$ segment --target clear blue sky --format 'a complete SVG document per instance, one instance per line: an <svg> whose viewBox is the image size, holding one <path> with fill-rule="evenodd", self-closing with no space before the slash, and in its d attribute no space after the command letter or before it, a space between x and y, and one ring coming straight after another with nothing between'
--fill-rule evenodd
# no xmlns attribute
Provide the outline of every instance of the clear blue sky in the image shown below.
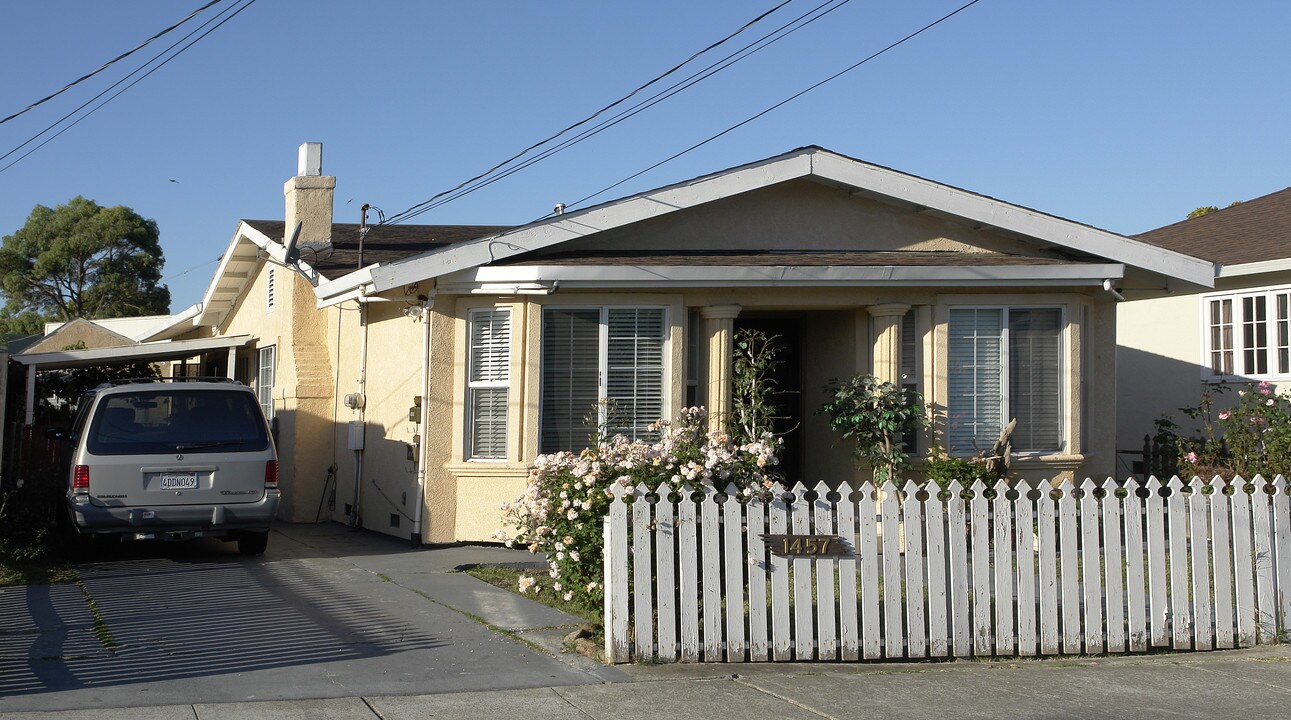
<svg viewBox="0 0 1291 720"><path fill-rule="evenodd" d="M589 0L407 1L259 0L189 50L27 158L0 173L0 235L19 229L35 204L58 205L79 194L105 205L125 204L159 223L174 311L198 301L240 218L281 219L282 185L295 171L297 145L307 140L324 143L324 173L337 176L336 221L355 222L365 201L393 214L455 185L619 97L776 4L777 0L609 2ZM1197 206L1256 197L1291 185L1291 2L982 0L950 21L753 123L614 190L603 201L811 144L1117 232L1136 233L1175 221ZM831 14L716 76L557 156L413 221L423 223L520 224L590 194L748 117L950 11L964 0L853 0ZM204 0L47 0L6 3L0 11L0 117L7 116L125 51L204 4ZM128 73L156 51L146 50L45 105L0 126L0 155L7 152ZM822 0L795 0L747 33L748 37L808 10ZM149 46L163 48L195 22ZM235 4L226 0L197 18Z"/></svg>

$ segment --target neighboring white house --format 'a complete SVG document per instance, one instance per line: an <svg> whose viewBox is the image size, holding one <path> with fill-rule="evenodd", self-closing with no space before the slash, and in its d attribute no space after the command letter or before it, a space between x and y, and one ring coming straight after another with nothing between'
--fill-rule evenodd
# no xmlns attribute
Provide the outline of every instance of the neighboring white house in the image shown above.
<svg viewBox="0 0 1291 720"><path fill-rule="evenodd" d="M1132 452L1142 449L1144 436L1153 432L1153 421L1164 412L1189 429L1189 421L1178 408L1197 405L1205 385L1266 380L1284 390L1291 387L1291 187L1219 211L1143 233L1140 240L1217 263L1214 290L1165 294L1157 287L1123 287L1127 301L1118 305L1118 476L1130 473ZM1236 398L1233 394L1217 396L1217 407L1230 404Z"/></svg>

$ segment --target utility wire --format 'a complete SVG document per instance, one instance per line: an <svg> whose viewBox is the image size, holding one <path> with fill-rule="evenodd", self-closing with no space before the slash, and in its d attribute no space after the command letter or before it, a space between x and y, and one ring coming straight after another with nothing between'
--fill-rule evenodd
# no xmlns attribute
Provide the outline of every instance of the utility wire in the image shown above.
<svg viewBox="0 0 1291 720"><path fill-rule="evenodd" d="M626 177L598 191L567 205L566 209L580 205L585 202L695 150L743 126L748 124L790 102L854 70L949 19L981 1L971 0L960 7L879 50L848 67L804 89L742 121L723 130L640 171ZM550 213L541 218L551 217Z"/></svg>
<svg viewBox="0 0 1291 720"><path fill-rule="evenodd" d="M784 0L773 7L747 22L735 31L690 56L685 60L633 90L623 97L604 107L587 117L534 144L478 175L403 211L392 216L380 224L394 224L409 216L408 214L485 177L520 158L535 149L543 146L573 130L582 126L676 72L698 57L724 44L786 5L793 0Z"/></svg>
<svg viewBox="0 0 1291 720"><path fill-rule="evenodd" d="M851 0L827 0L825 2L765 35L642 101L534 156L497 174L455 192L441 193L438 200L427 201L423 206L400 213L399 221L406 220L453 201L507 177L571 146L602 132L679 93L812 23L840 8Z"/></svg>
<svg viewBox="0 0 1291 720"><path fill-rule="evenodd" d="M0 120L0 124L5 123L60 95L80 83L93 77L117 62L128 57L164 35L174 30L202 12L224 0L211 0L210 2L194 11L176 23L168 27L126 52L108 61L95 70L73 81L57 91Z"/></svg>
<svg viewBox="0 0 1291 720"><path fill-rule="evenodd" d="M174 59L247 8L257 0L246 0L245 4L231 12L227 9L208 20L197 28L159 53L146 63L27 140L0 157L1 162L31 143L109 92L178 46L227 13L229 14L208 30L201 34L142 75L40 143L6 165L0 168L1 174L82 121L111 101Z"/></svg>

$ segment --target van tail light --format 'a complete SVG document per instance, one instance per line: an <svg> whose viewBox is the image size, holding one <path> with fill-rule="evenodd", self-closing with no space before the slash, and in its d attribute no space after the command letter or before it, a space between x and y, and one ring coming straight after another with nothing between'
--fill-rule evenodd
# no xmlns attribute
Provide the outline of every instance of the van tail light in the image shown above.
<svg viewBox="0 0 1291 720"><path fill-rule="evenodd" d="M76 465L73 472L73 480L72 484L73 490L85 492L88 492L90 484L89 467L86 465Z"/></svg>
<svg viewBox="0 0 1291 720"><path fill-rule="evenodd" d="M264 485L266 489L278 489L278 462L275 460L270 460L266 462L264 481Z"/></svg>

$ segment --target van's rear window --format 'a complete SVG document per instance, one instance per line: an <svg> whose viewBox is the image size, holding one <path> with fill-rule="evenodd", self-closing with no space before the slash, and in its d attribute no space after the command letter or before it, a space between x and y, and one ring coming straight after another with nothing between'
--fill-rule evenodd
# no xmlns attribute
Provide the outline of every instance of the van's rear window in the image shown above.
<svg viewBox="0 0 1291 720"><path fill-rule="evenodd" d="M270 446L266 424L260 407L252 393L229 390L200 390L167 387L154 390L105 395L95 410L88 429L87 448L92 454L103 455L174 453L214 453L263 450Z"/></svg>

